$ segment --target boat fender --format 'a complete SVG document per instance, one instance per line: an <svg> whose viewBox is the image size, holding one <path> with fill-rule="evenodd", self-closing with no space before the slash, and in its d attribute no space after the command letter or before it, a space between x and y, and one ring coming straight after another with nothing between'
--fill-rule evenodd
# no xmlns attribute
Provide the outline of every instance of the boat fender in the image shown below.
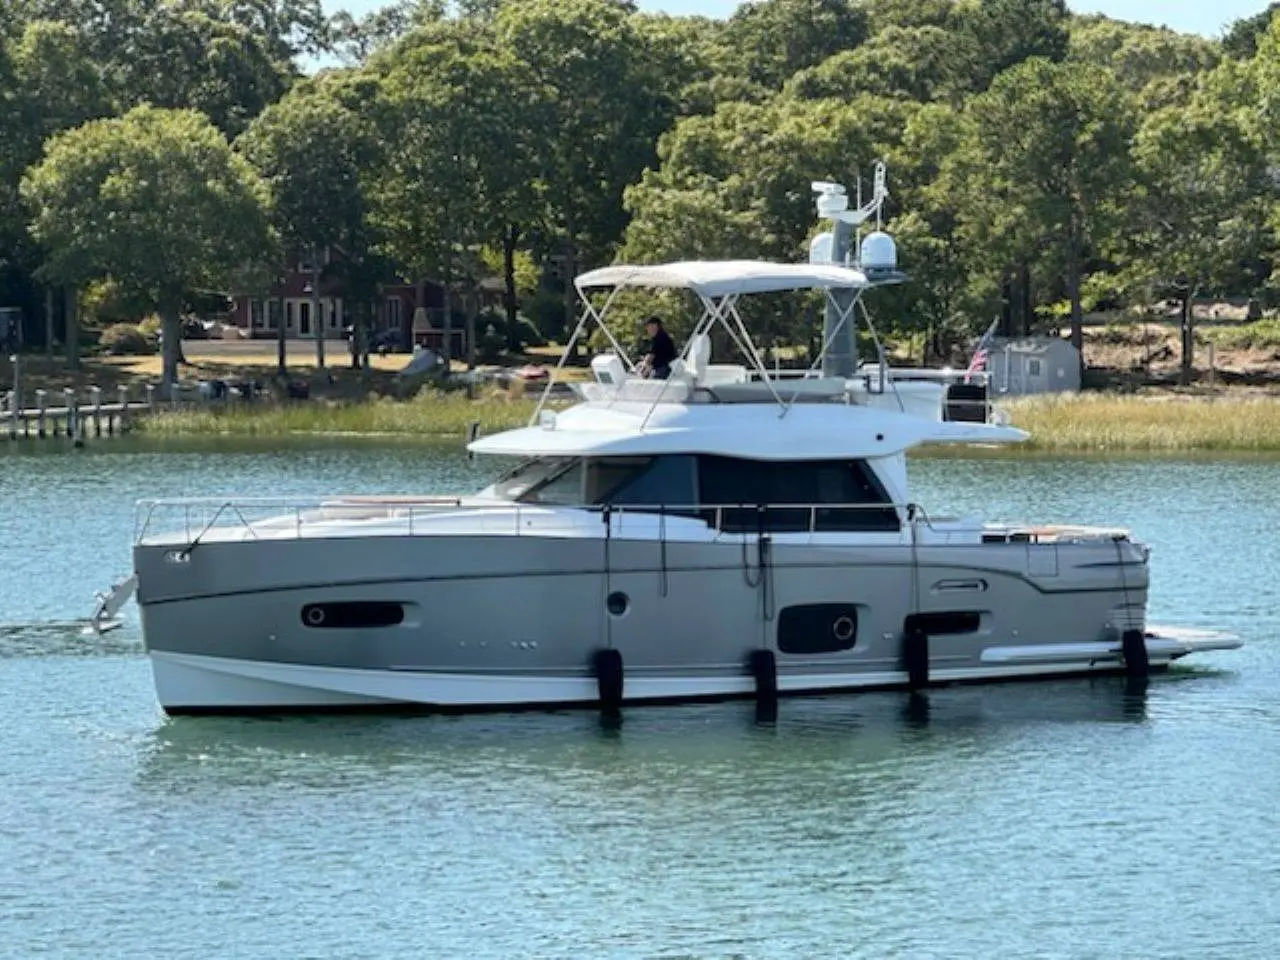
<svg viewBox="0 0 1280 960"><path fill-rule="evenodd" d="M916 690L926 687L929 682L929 638L925 631L908 620L904 632L902 646L902 665L908 675L909 689Z"/></svg>
<svg viewBox="0 0 1280 960"><path fill-rule="evenodd" d="M755 649L750 652L747 662L748 670L753 679L756 698L760 701L769 701L776 700L778 692L776 655L772 650L764 649Z"/></svg>
<svg viewBox="0 0 1280 960"><path fill-rule="evenodd" d="M617 649L607 648L596 651L593 658L593 668L597 682L599 703L602 708L612 709L620 707L623 699L624 681L624 669L621 654Z"/></svg>
<svg viewBox="0 0 1280 960"><path fill-rule="evenodd" d="M1149 675L1150 669L1149 657L1143 630L1131 629L1123 632L1121 640L1121 646L1126 676L1135 679L1144 679Z"/></svg>

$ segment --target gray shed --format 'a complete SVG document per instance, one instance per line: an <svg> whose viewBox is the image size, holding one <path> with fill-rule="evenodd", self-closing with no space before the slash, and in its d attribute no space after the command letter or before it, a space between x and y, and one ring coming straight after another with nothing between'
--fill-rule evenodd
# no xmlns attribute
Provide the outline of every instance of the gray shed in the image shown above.
<svg viewBox="0 0 1280 960"><path fill-rule="evenodd" d="M989 388L992 395L1023 395L1059 392L1077 392L1081 387L1079 353L1070 342L1057 337L1029 337L1013 339L996 338L991 341L987 367L990 377Z"/></svg>

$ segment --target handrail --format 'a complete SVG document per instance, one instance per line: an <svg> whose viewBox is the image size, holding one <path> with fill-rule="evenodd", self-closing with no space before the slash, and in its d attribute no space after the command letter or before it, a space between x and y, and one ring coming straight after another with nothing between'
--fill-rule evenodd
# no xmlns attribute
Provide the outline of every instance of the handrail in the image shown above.
<svg viewBox="0 0 1280 960"><path fill-rule="evenodd" d="M398 532L394 529L386 535L430 536L423 519L455 511L473 511L481 516L479 530L485 534L524 536L567 530L599 531L599 518L608 517L610 534L623 531L625 523L643 517L651 519L664 544L675 521L688 520L714 532L714 539L748 542L761 519L766 523L770 511L805 512L805 522L786 530L769 529L771 534L894 534L914 537L920 526L935 532L943 529L918 504L899 502L875 503L808 503L756 505L747 503L699 504L562 505L479 499L469 502L454 498L388 498L371 501L292 497L288 498L172 498L139 501L140 520L135 524L135 543L146 541L159 515L168 510L181 510L188 521L180 542L187 549L208 541L213 530L238 530L257 540L270 538L301 539L310 526L321 523L398 520L406 525ZM1065 539L1090 539L1129 535L1124 531L1076 526L1021 524L982 525L982 531L1005 533L1005 542L1062 543ZM899 515L899 527L879 529L820 529L819 521L821 510L860 511L893 511ZM724 529L731 511L750 511L753 520L744 522L741 529ZM198 535L191 537L191 511L196 511ZM484 518L487 513L500 522L495 525ZM254 517L254 510L274 511ZM178 545L167 538L164 546ZM369 512L376 505L387 509Z"/></svg>
<svg viewBox="0 0 1280 960"><path fill-rule="evenodd" d="M422 533L421 520L455 511L510 514L514 535L521 535L531 515L539 520L534 529L541 531L554 528L556 518L578 526L578 518L607 514L620 525L631 517L657 517L664 530L672 520L702 521L721 533L734 534L743 531L725 530L726 515L731 511L756 510L758 505L749 503L637 504L550 504L497 499L444 497L363 498L357 497L199 497L138 500L134 542L141 542L154 532L166 513L181 511L185 539L191 547L203 541L213 529L242 530L256 540L288 530L290 537L301 538L307 526L322 523L403 520L410 536ZM897 512L900 522L909 522L912 505L903 503L772 503L759 506L763 511L805 511L806 524L792 532L821 533L819 522L821 510ZM199 531L193 538L192 528Z"/></svg>

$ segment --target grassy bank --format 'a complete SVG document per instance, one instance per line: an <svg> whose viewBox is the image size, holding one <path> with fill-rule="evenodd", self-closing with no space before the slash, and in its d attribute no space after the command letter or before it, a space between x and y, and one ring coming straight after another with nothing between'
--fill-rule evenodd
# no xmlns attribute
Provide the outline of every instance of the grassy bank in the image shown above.
<svg viewBox="0 0 1280 960"><path fill-rule="evenodd" d="M1008 448L1050 453L1280 452L1280 398L1225 394L1213 397L1172 395L1126 396L1111 394L1084 394L1022 400L1002 405L1015 425L1032 433L1031 442ZM343 434L464 437L471 423L478 420L485 434L527 424L537 402L532 398L513 399L498 390L472 401L462 393L425 392L408 402L385 399L353 403L310 402L282 405L266 404L182 409L159 412L141 421L139 428L151 436L269 436Z"/></svg>
<svg viewBox="0 0 1280 960"><path fill-rule="evenodd" d="M158 412L140 421L138 428L150 436L283 436L297 434L384 434L434 436L465 436L472 422L479 421L482 432L487 433L525 425L536 407L536 398L510 399L506 394L495 392L473 401L464 393L425 391L410 401L383 399L354 403L235 404L224 407L200 407Z"/></svg>
<svg viewBox="0 0 1280 960"><path fill-rule="evenodd" d="M1079 395L1026 399L1002 405L1015 425L1031 433L1033 439L1020 447L1045 452L1135 452L1168 453L1205 451L1234 452L1280 452L1280 398L1256 397L1121 396L1110 394L1083 394Z"/></svg>

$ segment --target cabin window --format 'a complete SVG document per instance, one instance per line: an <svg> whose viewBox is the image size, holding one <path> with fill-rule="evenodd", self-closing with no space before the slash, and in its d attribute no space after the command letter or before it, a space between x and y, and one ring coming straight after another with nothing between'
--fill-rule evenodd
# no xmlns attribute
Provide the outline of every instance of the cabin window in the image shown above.
<svg viewBox="0 0 1280 960"><path fill-rule="evenodd" d="M562 502L581 503L581 461L575 458L562 458L535 459L522 463L494 484L494 493L498 498L523 502L551 503L560 501L544 499L549 496L562 496L566 491L566 487L572 487L572 499ZM547 488L554 484L555 488L548 493Z"/></svg>
<svg viewBox="0 0 1280 960"><path fill-rule="evenodd" d="M863 461L757 461L704 455L698 459L699 499L705 507L719 507L720 529L733 532L749 532L761 528L771 532L838 531L898 531L899 519L884 488ZM709 522L716 522L717 510L704 510Z"/></svg>
<svg viewBox="0 0 1280 960"><path fill-rule="evenodd" d="M634 471L597 501L620 506L637 506L683 508L687 509L697 503L696 458L690 455L669 455L643 460L643 466Z"/></svg>
<svg viewBox="0 0 1280 960"><path fill-rule="evenodd" d="M1042 372L1042 362L1038 359L1030 359L1028 366L1030 376L1037 377L1041 376Z"/></svg>

